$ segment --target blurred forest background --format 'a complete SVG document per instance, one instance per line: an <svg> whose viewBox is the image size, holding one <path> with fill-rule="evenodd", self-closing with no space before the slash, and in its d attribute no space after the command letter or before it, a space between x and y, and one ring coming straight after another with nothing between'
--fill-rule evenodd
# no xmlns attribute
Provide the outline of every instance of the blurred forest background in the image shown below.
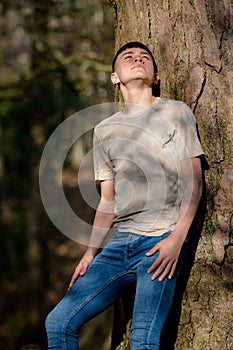
<svg viewBox="0 0 233 350"><path fill-rule="evenodd" d="M65 293L76 262L83 253L84 247L68 239L58 231L50 221L44 209L40 198L38 177L40 160L46 141L59 124L74 113L86 107L105 102L113 101L114 95L110 81L111 63L114 50L114 14L109 1L93 0L9 0L0 2L0 53L0 171L1 193L0 248L1 283L0 292L0 349L9 350L47 348L44 330L44 320L46 315L53 306ZM84 350L109 348L111 327L111 309L86 326L85 335L81 336L81 345ZM67 161L63 177L65 194L77 206L81 205L77 188L77 166L72 159ZM88 147L91 141L91 134L82 140L82 148ZM90 344L94 337L95 345Z"/></svg>
<svg viewBox="0 0 233 350"><path fill-rule="evenodd" d="M232 140L233 130L232 107L232 0L184 0L180 1L114 0L1 0L0 5L0 179L1 186L0 253L1 278L0 283L0 350L46 349L44 322L46 315L65 293L73 270L85 247L67 238L52 224L42 204L39 188L39 167L43 149L50 136L59 125L73 114L88 107L114 100L114 92L110 82L111 64L114 48L129 40L140 40L149 44L156 57L160 74L162 96L183 100L192 108L197 118L201 140L206 153L208 166L205 172L205 188L204 202L194 230L195 234L190 258L192 266L196 249L195 261L182 300L182 311L176 345L177 349L214 350L232 349L232 263L233 259L232 170ZM92 145L92 135L89 131L79 141L78 152L70 152L65 162L63 172L63 189L72 209L81 212L87 223L92 221L93 209L85 205L78 190L77 179L79 161ZM113 313L111 308L85 326L80 335L81 350L106 350L110 348ZM169 338L178 331L172 322L169 326ZM121 326L116 322L118 331Z"/></svg>

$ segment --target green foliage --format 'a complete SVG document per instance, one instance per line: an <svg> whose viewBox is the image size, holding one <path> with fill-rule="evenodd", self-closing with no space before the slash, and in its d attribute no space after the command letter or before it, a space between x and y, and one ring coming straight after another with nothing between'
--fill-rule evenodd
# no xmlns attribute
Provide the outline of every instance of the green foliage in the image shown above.
<svg viewBox="0 0 233 350"><path fill-rule="evenodd" d="M90 105L110 100L113 94L108 78L113 48L113 17L111 7L107 1L77 0L42 1L10 1L1 1L0 7L1 17L1 35L0 47L2 56L0 62L0 173L1 195L0 241L1 287L0 296L4 317L0 332L0 347L10 350L31 347L23 344L36 344L45 349L44 319L52 305L65 290L70 271L65 266L71 266L72 259L68 256L63 269L58 270L55 261L66 259L54 248L60 244L67 244L67 240L51 224L43 208L40 197L38 182L38 172L40 160L45 144L51 134L61 122L75 112ZM77 259L78 252L72 257ZM70 164L67 159L66 166Z"/></svg>

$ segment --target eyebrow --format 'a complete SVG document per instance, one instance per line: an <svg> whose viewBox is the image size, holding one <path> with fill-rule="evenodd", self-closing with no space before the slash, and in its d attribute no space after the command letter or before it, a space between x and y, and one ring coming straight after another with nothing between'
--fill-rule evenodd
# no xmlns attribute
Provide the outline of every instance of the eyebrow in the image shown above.
<svg viewBox="0 0 233 350"><path fill-rule="evenodd" d="M135 52L131 51L125 51L127 52L123 52L121 55L121 57L122 57L129 54L133 54ZM145 54L149 56L150 58L151 55L146 51L142 50L141 52L140 50L140 54Z"/></svg>

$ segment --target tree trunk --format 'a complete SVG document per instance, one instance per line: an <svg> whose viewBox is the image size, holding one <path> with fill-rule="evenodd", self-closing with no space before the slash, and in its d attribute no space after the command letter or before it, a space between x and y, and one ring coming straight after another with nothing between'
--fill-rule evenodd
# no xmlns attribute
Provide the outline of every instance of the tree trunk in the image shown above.
<svg viewBox="0 0 233 350"><path fill-rule="evenodd" d="M185 101L192 109L198 122L200 138L206 155L205 180L206 187L196 220L190 232L189 252L183 276L178 286L176 304L165 328L170 334L162 339L161 349L174 349L217 350L233 349L232 324L233 320L232 297L232 271L233 249L232 229L233 187L232 145L233 127L232 102L233 94L232 73L233 53L232 34L230 26L232 19L231 0L190 0L176 1L118 0L113 2L115 15L116 50L127 41L139 40L148 45L155 55L161 81L161 96ZM120 328L119 322L126 324L128 320L122 313L124 303L116 308L115 320L112 349L123 340L117 333L115 329ZM122 344L118 349L129 349ZM182 308L180 315L179 304Z"/></svg>

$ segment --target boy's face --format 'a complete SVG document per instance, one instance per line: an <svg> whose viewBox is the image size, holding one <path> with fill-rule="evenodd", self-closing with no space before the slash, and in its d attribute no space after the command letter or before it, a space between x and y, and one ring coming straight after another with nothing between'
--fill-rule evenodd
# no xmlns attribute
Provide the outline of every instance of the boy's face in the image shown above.
<svg viewBox="0 0 233 350"><path fill-rule="evenodd" d="M154 67L152 58L150 54L145 50L141 48L128 48L119 54L116 61L115 66L115 71L112 75L112 80L113 84L121 83L124 84L133 80L142 79L149 84L156 83L158 79L158 74L154 72Z"/></svg>

